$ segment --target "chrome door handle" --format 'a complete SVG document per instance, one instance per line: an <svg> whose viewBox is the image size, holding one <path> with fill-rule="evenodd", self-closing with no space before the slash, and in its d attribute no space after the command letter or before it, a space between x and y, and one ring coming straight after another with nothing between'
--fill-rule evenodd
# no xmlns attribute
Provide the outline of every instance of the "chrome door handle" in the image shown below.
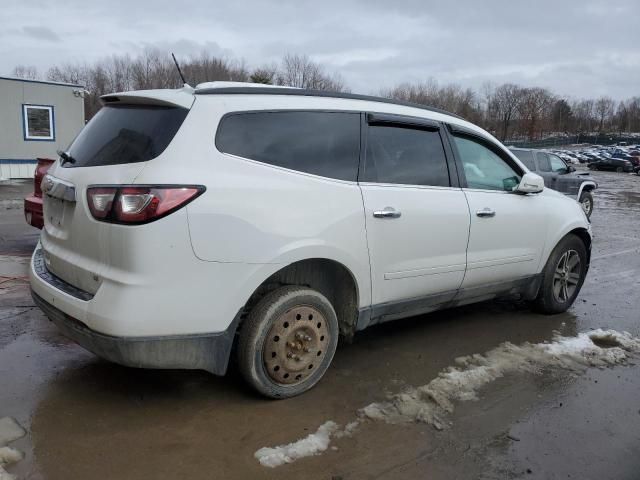
<svg viewBox="0 0 640 480"><path fill-rule="evenodd" d="M373 216L377 218L398 218L402 215L400 211L396 211L394 208L390 207L386 207L382 210L374 211Z"/></svg>
<svg viewBox="0 0 640 480"><path fill-rule="evenodd" d="M496 213L493 209L486 207L481 210L476 210L476 215L479 217L493 217L497 214Z"/></svg>

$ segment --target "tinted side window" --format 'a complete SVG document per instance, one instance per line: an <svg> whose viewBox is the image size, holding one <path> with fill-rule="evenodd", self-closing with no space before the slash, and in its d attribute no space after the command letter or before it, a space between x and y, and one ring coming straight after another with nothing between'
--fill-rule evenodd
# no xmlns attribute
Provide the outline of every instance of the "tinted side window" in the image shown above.
<svg viewBox="0 0 640 480"><path fill-rule="evenodd" d="M489 190L510 191L520 182L520 177L509 164L494 152L481 143L470 138L454 135L454 139L463 167L468 187L473 188Z"/></svg>
<svg viewBox="0 0 640 480"><path fill-rule="evenodd" d="M559 157L555 155L550 154L547 156L551 159L550 160L551 167L554 172L562 173L566 173L567 169L567 167L563 160L559 158Z"/></svg>
<svg viewBox="0 0 640 480"><path fill-rule="evenodd" d="M549 158L547 154L542 152L536 152L537 160L538 160L539 170L543 172L551 172L551 164Z"/></svg>
<svg viewBox="0 0 640 480"><path fill-rule="evenodd" d="M526 150L512 150L512 153L521 161L522 161L529 170L534 172L536 171L536 167L532 151Z"/></svg>
<svg viewBox="0 0 640 480"><path fill-rule="evenodd" d="M219 127L216 139L217 150L227 153L281 167L322 176L344 180L357 181L360 143L360 115L356 113L304 112L295 112L264 112L231 114L224 118Z"/></svg>
<svg viewBox="0 0 640 480"><path fill-rule="evenodd" d="M362 180L370 182L400 184L439 186L450 186L448 169L442 141L438 131L430 131L388 126L369 126L367 136L366 160L365 171Z"/></svg>

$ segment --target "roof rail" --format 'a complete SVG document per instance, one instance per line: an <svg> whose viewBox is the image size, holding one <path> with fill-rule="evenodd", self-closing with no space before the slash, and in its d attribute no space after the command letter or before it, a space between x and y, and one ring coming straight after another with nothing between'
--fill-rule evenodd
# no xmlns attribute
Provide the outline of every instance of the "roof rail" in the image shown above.
<svg viewBox="0 0 640 480"><path fill-rule="evenodd" d="M200 88L195 91L195 95L221 95L244 94L280 95L301 96L321 97L345 99L359 100L391 104L416 108L447 115L460 119L464 119L458 115L444 110L420 104L387 98L358 94L317 90L270 86L260 87L252 86L250 87L242 86L236 87L228 87Z"/></svg>

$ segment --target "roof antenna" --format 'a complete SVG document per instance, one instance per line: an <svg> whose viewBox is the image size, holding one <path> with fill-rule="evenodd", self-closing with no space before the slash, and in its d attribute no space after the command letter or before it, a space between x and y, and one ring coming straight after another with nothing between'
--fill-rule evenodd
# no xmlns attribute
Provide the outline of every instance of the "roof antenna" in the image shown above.
<svg viewBox="0 0 640 480"><path fill-rule="evenodd" d="M177 60L173 52L171 54L172 57L180 77L184 85L190 87L190 86L185 79L185 78L181 70Z"/></svg>

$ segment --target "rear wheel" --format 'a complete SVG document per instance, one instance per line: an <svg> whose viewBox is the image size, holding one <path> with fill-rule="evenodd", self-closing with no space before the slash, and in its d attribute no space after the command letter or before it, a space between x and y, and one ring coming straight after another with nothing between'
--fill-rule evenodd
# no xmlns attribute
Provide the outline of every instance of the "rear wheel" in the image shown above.
<svg viewBox="0 0 640 480"><path fill-rule="evenodd" d="M585 245L579 237L569 234L559 242L552 252L543 271L543 280L537 297L533 305L535 310L545 314L554 314L564 312L573 304L581 288L585 278L587 269L587 253Z"/></svg>
<svg viewBox="0 0 640 480"><path fill-rule="evenodd" d="M336 313L329 300L317 291L305 287L287 286L278 289L265 296L251 311L246 321L242 326L238 346L238 360L239 368L245 379L257 390L264 395L273 398L286 398L298 395L313 387L322 377L330 365L337 346L339 330Z"/></svg>
<svg viewBox="0 0 640 480"><path fill-rule="evenodd" d="M616 170L617 173L623 173L623 168L621 167L617 167Z"/></svg>
<svg viewBox="0 0 640 480"><path fill-rule="evenodd" d="M594 202L593 197L590 191L583 191L580 196L579 202L588 218L590 218L593 210Z"/></svg>

